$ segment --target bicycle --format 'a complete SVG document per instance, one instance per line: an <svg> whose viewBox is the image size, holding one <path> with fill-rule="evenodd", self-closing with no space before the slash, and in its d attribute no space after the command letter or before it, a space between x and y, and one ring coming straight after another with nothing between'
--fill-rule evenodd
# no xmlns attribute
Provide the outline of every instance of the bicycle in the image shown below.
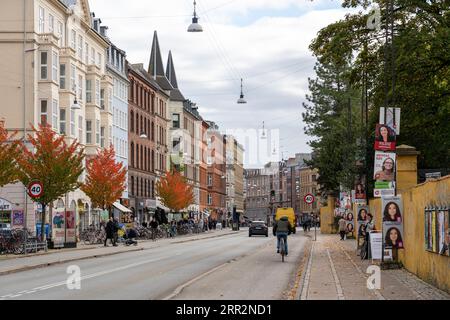
<svg viewBox="0 0 450 320"><path fill-rule="evenodd" d="M284 262L285 252L285 241L284 237L280 237L279 246L280 244L280 251L279 249L282 258L282 262Z"/></svg>

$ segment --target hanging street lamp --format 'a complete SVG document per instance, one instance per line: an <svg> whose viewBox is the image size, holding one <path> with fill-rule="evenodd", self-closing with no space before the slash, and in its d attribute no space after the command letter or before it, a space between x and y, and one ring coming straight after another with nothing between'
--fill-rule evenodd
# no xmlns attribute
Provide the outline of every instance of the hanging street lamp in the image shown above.
<svg viewBox="0 0 450 320"><path fill-rule="evenodd" d="M187 31L190 32L203 32L203 28L202 27L198 22L199 17L198 19L196 12L196 1L194 0L194 11L192 20L192 24L190 25L189 26Z"/></svg>

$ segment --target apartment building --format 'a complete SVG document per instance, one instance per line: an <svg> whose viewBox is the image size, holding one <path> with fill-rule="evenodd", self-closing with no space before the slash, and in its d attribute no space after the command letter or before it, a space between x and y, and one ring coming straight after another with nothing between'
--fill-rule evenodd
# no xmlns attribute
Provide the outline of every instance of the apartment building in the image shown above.
<svg viewBox="0 0 450 320"><path fill-rule="evenodd" d="M84 146L87 158L96 154L103 142L108 144L112 143L112 130L113 122L112 103L113 79L106 71L106 52L110 45L108 39L101 35L100 28L101 20L91 13L88 0L33 0L27 1L3 0L0 15L0 56L4 62L0 67L3 76L0 80L0 93L4 99L0 111L0 117L5 119L6 128L18 132L19 137L31 132L32 126L36 127L41 123L47 123L57 132L65 136L68 144L77 139ZM71 192L54 204L55 210L76 212L79 229L99 221L99 212L91 212L91 205L88 197L80 190ZM35 226L39 219L39 208L29 200L21 183L4 187L0 191L0 197L9 202L13 208L26 212L26 225L31 230L35 230ZM84 173L80 181L86 178Z"/></svg>

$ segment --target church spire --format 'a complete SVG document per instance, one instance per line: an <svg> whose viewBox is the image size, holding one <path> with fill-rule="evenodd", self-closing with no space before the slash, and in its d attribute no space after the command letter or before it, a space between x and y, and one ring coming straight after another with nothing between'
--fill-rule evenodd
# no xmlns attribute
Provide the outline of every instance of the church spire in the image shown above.
<svg viewBox="0 0 450 320"><path fill-rule="evenodd" d="M154 35L153 40L151 54L148 71L151 76L156 80L157 75L158 76L165 76L163 66L160 49L159 43L156 30L155 32L154 30Z"/></svg>
<svg viewBox="0 0 450 320"><path fill-rule="evenodd" d="M174 65L173 63L172 54L170 50L169 52L166 70L166 76L173 88L178 88L177 80Z"/></svg>

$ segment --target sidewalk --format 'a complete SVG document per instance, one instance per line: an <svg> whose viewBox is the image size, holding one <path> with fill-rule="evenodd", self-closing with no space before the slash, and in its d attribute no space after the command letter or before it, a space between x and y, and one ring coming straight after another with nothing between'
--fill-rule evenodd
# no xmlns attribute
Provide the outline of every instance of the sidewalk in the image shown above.
<svg viewBox="0 0 450 320"><path fill-rule="evenodd" d="M70 249L52 250L24 256L16 255L11 255L0 257L0 276L6 274L18 272L37 268L79 260L107 256L128 252L152 249L166 245L224 236L237 233L228 229L218 230L210 231L200 234L185 235L172 238L161 239L156 241L148 240L139 240L137 246L126 246L122 244L116 247L99 245L89 245L79 244L78 248Z"/></svg>
<svg viewBox="0 0 450 320"><path fill-rule="evenodd" d="M299 295L300 300L450 300L450 295L426 283L404 269L398 270L381 270L381 288L377 290L371 290L367 288L367 280L370 274L366 274L367 267L372 264L370 259L362 261L356 253L356 240L350 240L340 241L339 235L323 235L318 232L317 241L313 241L309 255L308 261L304 268Z"/></svg>

